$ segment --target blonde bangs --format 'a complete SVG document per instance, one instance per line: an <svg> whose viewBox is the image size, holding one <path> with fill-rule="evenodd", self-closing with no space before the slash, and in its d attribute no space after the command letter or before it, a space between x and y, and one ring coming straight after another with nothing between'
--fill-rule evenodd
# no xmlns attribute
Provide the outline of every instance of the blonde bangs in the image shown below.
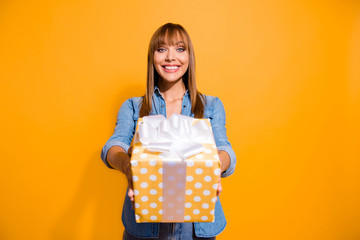
<svg viewBox="0 0 360 240"><path fill-rule="evenodd" d="M175 25L170 25L166 28L160 29L160 31L155 33L151 42L151 46L150 47L152 52L153 52L160 47L166 44L166 45L173 46L180 42L182 42L187 51L189 48L189 40L184 30L179 27Z"/></svg>

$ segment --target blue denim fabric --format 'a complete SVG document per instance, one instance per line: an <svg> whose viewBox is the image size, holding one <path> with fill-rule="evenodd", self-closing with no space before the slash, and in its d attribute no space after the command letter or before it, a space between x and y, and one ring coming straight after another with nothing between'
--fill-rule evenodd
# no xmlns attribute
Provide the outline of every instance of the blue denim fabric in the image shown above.
<svg viewBox="0 0 360 240"><path fill-rule="evenodd" d="M193 224L189 222L185 223L160 223L160 228L159 237L157 238L138 238L132 235L125 230L123 234L123 240L192 240L213 240L217 239L215 237L207 238L202 238L196 237L195 232L194 234Z"/></svg>
<svg viewBox="0 0 360 240"><path fill-rule="evenodd" d="M112 168L106 160L108 150L113 146L119 146L128 151L135 132L136 125L139 115L141 97L134 97L125 101L118 112L117 121L114 133L106 143L102 150L101 157L105 164L110 168ZM210 119L211 124L215 140L218 150L226 151L229 154L231 161L229 168L221 174L221 177L226 177L234 173L236 161L236 156L227 138L225 124L225 112L223 104L219 98L210 96L205 96L205 101L204 118ZM136 223L130 199L126 195L123 209L122 218L125 229L132 235L136 237L149 238L159 237L159 223ZM195 235L198 237L213 237L219 234L225 228L226 222L224 214L219 200L215 207L215 222L206 222L194 223ZM157 87L155 87L152 99L152 110L150 115L163 114L166 118L166 104ZM187 90L183 98L181 115L195 117L191 112L191 106L190 97Z"/></svg>

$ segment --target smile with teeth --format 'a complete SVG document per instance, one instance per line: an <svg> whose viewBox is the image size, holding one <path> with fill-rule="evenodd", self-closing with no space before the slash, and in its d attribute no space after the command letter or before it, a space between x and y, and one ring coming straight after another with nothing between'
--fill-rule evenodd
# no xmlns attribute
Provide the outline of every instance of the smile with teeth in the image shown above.
<svg viewBox="0 0 360 240"><path fill-rule="evenodd" d="M164 66L164 68L169 69L176 69L180 66Z"/></svg>
<svg viewBox="0 0 360 240"><path fill-rule="evenodd" d="M166 66L162 66L165 72L176 72L180 67L179 65L173 66L175 65L169 66L171 65L164 65Z"/></svg>

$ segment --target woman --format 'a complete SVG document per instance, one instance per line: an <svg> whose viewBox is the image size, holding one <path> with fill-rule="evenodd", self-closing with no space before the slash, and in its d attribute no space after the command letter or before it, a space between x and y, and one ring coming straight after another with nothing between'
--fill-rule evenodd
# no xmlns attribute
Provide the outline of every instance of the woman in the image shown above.
<svg viewBox="0 0 360 240"><path fill-rule="evenodd" d="M138 118L143 116L161 114L168 118L175 113L198 118L209 118L211 123L221 163L221 177L227 177L234 172L236 157L227 138L225 126L225 112L222 103L218 98L204 95L197 91L195 77L195 60L193 47L189 36L183 27L177 24L167 23L159 28L153 35L150 42L148 53L147 92L143 97L136 97L126 100L120 108L114 133L103 148L101 158L109 168L117 169L126 175L129 185L128 195L125 199L122 215L123 223L125 227L124 239L167 239L171 236L176 236L180 239L214 239L225 228L226 222L220 201L216 201L215 212L215 222L187 223L136 223L132 203L134 199L134 192L132 188L132 178L130 166L131 144ZM218 195L222 191L220 183L218 185Z"/></svg>

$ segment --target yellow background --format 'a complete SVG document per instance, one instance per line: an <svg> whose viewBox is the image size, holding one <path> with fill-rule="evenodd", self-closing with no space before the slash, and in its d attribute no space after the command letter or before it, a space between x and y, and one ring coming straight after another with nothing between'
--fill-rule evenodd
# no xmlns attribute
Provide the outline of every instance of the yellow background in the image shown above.
<svg viewBox="0 0 360 240"><path fill-rule="evenodd" d="M222 181L224 190L221 197L228 223L227 228L217 239L270 240L360 240L360 149L360 2L356 0L296 0L176 1L67 1L35 1L1 0L0 5L0 105L1 112L0 235L1 240L44 239L68 240L77 239L120 239L123 229L120 217L126 186L125 178L119 173L106 168L99 157L102 146L113 132L117 111L126 98L143 95L145 88L147 44L155 29L166 22L180 22L190 33L196 51L198 86L203 93L220 97L226 107L228 136L237 155L238 162L235 174Z"/></svg>

